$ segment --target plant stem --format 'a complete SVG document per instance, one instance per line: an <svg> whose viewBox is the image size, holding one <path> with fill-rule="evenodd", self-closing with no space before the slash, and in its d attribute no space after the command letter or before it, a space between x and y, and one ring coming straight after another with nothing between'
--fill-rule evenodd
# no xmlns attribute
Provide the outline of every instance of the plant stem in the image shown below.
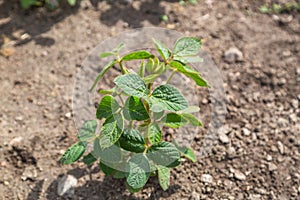
<svg viewBox="0 0 300 200"><path fill-rule="evenodd" d="M174 69L168 78L166 82L166 84L168 84L174 75L177 71L177 69Z"/></svg>
<svg viewBox="0 0 300 200"><path fill-rule="evenodd" d="M121 69L122 74L125 74L126 72L122 64L122 61L120 61L118 62Z"/></svg>

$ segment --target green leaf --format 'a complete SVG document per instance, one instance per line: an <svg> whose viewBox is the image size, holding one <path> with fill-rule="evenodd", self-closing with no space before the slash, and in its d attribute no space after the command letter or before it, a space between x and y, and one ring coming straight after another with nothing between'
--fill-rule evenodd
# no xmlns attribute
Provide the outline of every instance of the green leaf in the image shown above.
<svg viewBox="0 0 300 200"><path fill-rule="evenodd" d="M155 112L159 112L165 110L173 111L177 111L182 110L188 107L188 104L186 100L182 94L181 94L177 88L168 84L164 84L166 85L161 85L154 90L150 98L151 110Z"/></svg>
<svg viewBox="0 0 300 200"><path fill-rule="evenodd" d="M137 97L131 96L126 101L125 106L123 110L123 112L125 119L130 121L133 120L141 121L149 119L149 115L146 109L145 108L143 103L141 99Z"/></svg>
<svg viewBox="0 0 300 200"><path fill-rule="evenodd" d="M113 145L107 148L103 149L100 143L100 141L98 137L94 142L94 149L92 153L95 158L97 158L101 159L102 162L105 162L105 164L109 164L114 165L112 164L118 163L120 162L122 157L121 153L121 149L117 145Z"/></svg>
<svg viewBox="0 0 300 200"><path fill-rule="evenodd" d="M169 65L172 67L177 69L178 71L194 80L198 86L208 87L209 86L206 81L202 78L200 76L199 72L198 72L192 68L185 64L178 61L172 61Z"/></svg>
<svg viewBox="0 0 300 200"><path fill-rule="evenodd" d="M107 119L106 120L103 125L101 129L101 133L99 138L100 140L100 145L102 149L108 148L109 147L113 145L118 140L122 133L124 124L124 120L121 114L117 114Z"/></svg>
<svg viewBox="0 0 300 200"><path fill-rule="evenodd" d="M39 1L35 0L21 0L21 6L23 9L27 9L34 5L37 5L35 4Z"/></svg>
<svg viewBox="0 0 300 200"><path fill-rule="evenodd" d="M164 115L164 111L160 111L162 112L153 112L153 116L154 120L158 120Z"/></svg>
<svg viewBox="0 0 300 200"><path fill-rule="evenodd" d="M138 74L140 77L144 77L145 73L145 68L144 61L142 61L140 67L138 69Z"/></svg>
<svg viewBox="0 0 300 200"><path fill-rule="evenodd" d="M170 168L174 168L180 165L181 163L181 158L178 159L171 163L166 167Z"/></svg>
<svg viewBox="0 0 300 200"><path fill-rule="evenodd" d="M177 40L177 41L174 48L173 52L175 56L193 56L199 53L200 49L202 45L201 39L200 38L192 37L184 37Z"/></svg>
<svg viewBox="0 0 300 200"><path fill-rule="evenodd" d="M144 82L138 75L134 74L124 74L126 75L119 76L114 80L115 84L127 94L133 96L139 97L143 97L145 98L149 92L146 87L146 86Z"/></svg>
<svg viewBox="0 0 300 200"><path fill-rule="evenodd" d="M156 123L151 123L149 126L148 131L148 135L147 135L149 140L151 144L155 144L161 141L162 137L162 132L158 124Z"/></svg>
<svg viewBox="0 0 300 200"><path fill-rule="evenodd" d="M165 126L167 126L171 128L178 128L182 126L186 125L187 121L184 117L180 115L175 113L169 113L162 119L162 123L163 122Z"/></svg>
<svg viewBox="0 0 300 200"><path fill-rule="evenodd" d="M92 86L89 90L90 93L95 87L98 82L109 69L114 66L117 62L118 61L114 60L112 61L106 65L98 75L94 82Z"/></svg>
<svg viewBox="0 0 300 200"><path fill-rule="evenodd" d="M114 86L114 88L107 90L102 90L98 91L99 94L103 94L107 95L108 94L112 94L116 92L116 88Z"/></svg>
<svg viewBox="0 0 300 200"><path fill-rule="evenodd" d="M166 166L166 167L173 163L175 161L180 159L180 153L178 149L171 143L167 142L160 142L151 146L148 150L147 157L152 160L157 164L159 165Z"/></svg>
<svg viewBox="0 0 300 200"><path fill-rule="evenodd" d="M180 111L178 111L178 114L187 113L195 113L200 111L200 108L197 106L189 106L189 107Z"/></svg>
<svg viewBox="0 0 300 200"><path fill-rule="evenodd" d="M142 188L135 189L128 185L127 181L125 184L126 187L130 193L134 193L139 192Z"/></svg>
<svg viewBox="0 0 300 200"><path fill-rule="evenodd" d="M116 112L120 107L118 103L113 97L108 95L109 96L104 96L101 100L96 112L96 115L98 119L107 118L109 118L115 114L113 113L117 113Z"/></svg>
<svg viewBox="0 0 300 200"><path fill-rule="evenodd" d="M119 140L120 144L121 147L126 150L129 151L137 153L141 153L144 152L145 148L145 142L139 131L134 129L125 129Z"/></svg>
<svg viewBox="0 0 300 200"><path fill-rule="evenodd" d="M115 53L111 52L104 52L100 54L100 58L103 58L116 55Z"/></svg>
<svg viewBox="0 0 300 200"><path fill-rule="evenodd" d="M132 52L124 56L123 56L122 60L125 61L135 60L140 59L144 59L155 58L153 57L155 56L150 53L146 51L143 50L141 51Z"/></svg>
<svg viewBox="0 0 300 200"><path fill-rule="evenodd" d="M68 3L72 6L74 6L76 4L76 0L68 0Z"/></svg>
<svg viewBox="0 0 300 200"><path fill-rule="evenodd" d="M196 162L196 157L193 150L191 148L185 147L178 147L179 151L187 158L193 162Z"/></svg>
<svg viewBox="0 0 300 200"><path fill-rule="evenodd" d="M190 57L182 57L174 56L174 60L177 60L184 63L194 63L203 62L203 59L202 58L198 56Z"/></svg>
<svg viewBox="0 0 300 200"><path fill-rule="evenodd" d="M167 190L170 184L170 168L168 168L163 166L159 166L157 167L158 173L158 177L159 183L161 187L164 191Z"/></svg>
<svg viewBox="0 0 300 200"><path fill-rule="evenodd" d="M105 175L108 175L106 176L112 175L112 173L116 170L108 166L103 162L101 161L99 164L99 166Z"/></svg>
<svg viewBox="0 0 300 200"><path fill-rule="evenodd" d="M67 150L63 155L61 159L61 162L64 164L71 164L78 160L83 154L85 152L86 148L83 142L80 142L76 143L67 149Z"/></svg>
<svg viewBox="0 0 300 200"><path fill-rule="evenodd" d="M143 78L144 82L145 82L145 84L153 83L158 76L160 76L160 74L153 74L149 75Z"/></svg>
<svg viewBox="0 0 300 200"><path fill-rule="evenodd" d="M84 156L82 162L83 160L83 163L87 164L85 165L90 165L94 163L97 159L94 157L93 153L89 153L88 155Z"/></svg>
<svg viewBox="0 0 300 200"><path fill-rule="evenodd" d="M157 40L153 39L153 41L157 50L164 60L170 59L168 58L171 56L171 52L164 44Z"/></svg>
<svg viewBox="0 0 300 200"><path fill-rule="evenodd" d="M142 154L136 154L130 159L128 163L127 170L125 171L129 171L129 172L126 177L126 182L127 180L128 185L134 189L138 189L143 187L146 183L149 177L150 173L150 165L148 159Z"/></svg>
<svg viewBox="0 0 300 200"><path fill-rule="evenodd" d="M115 53L118 53L121 49L125 47L125 44L124 43L120 43L117 47L113 49L114 54Z"/></svg>
<svg viewBox="0 0 300 200"><path fill-rule="evenodd" d="M97 127L98 124L96 120L90 120L86 122L85 122L79 131L78 138L81 141L86 141L91 139L94 138Z"/></svg>
<svg viewBox="0 0 300 200"><path fill-rule="evenodd" d="M117 170L115 170L112 175L113 175L113 178L120 179L126 178L126 172Z"/></svg>
<svg viewBox="0 0 300 200"><path fill-rule="evenodd" d="M187 113L182 113L182 117L186 119L192 126L202 126L201 120L200 122L194 115Z"/></svg>

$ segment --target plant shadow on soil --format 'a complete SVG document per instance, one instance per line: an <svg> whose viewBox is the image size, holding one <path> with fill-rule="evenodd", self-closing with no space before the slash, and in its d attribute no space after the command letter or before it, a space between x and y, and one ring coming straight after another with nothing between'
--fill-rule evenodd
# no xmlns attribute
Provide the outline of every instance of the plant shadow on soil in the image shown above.
<svg viewBox="0 0 300 200"><path fill-rule="evenodd" d="M141 198L138 198L126 191L125 183L126 179L116 179L106 175L103 181L93 180L92 179L86 180L84 185L74 188L75 192L72 196L68 196L67 194L62 197L58 196L57 192L57 188L58 182L64 174L59 174L55 180L51 182L45 193L46 194L45 198L50 200L55 199L72 199L72 197L81 197L85 199L123 199L138 200ZM151 192L150 194L142 191L143 194L148 197L150 197L146 199L159 199L163 196L164 198L168 197L177 192L182 187L177 184L171 185L167 191L163 191L160 187L156 177L151 177L143 189L148 192L150 188ZM100 168L96 167L92 169L86 168L76 168L71 170L66 173L72 175L78 179L86 175L91 175L96 173L100 173ZM41 195L42 187L43 189L44 180L40 180L36 182L34 187L28 195L26 200L34 200L42 198ZM118 193L115 193L117 189Z"/></svg>
<svg viewBox="0 0 300 200"><path fill-rule="evenodd" d="M25 44L33 40L37 45L46 46L52 46L55 42L54 38L48 37L44 37L40 35L50 30L52 26L61 21L70 15L77 13L79 9L79 0L76 6L72 7L66 4L66 2L61 2L60 7L56 10L51 11L44 7L39 8L35 7L25 10L21 8L19 0L4 0L0 5L0 36L3 35L9 38L9 39L17 41L15 45L17 46ZM30 36L27 38L21 39L13 33L18 31L18 35L28 34ZM0 48L3 43L0 37Z"/></svg>
<svg viewBox="0 0 300 200"><path fill-rule="evenodd" d="M101 13L100 20L103 23L109 26L114 26L120 20L121 20L127 23L129 27L134 28L139 28L143 27L142 22L145 21L149 21L153 25L157 25L161 23L160 17L166 13L165 8L159 4L162 1L156 0L141 1L139 9L135 8L132 3L128 2L127 4L125 0L123 4L113 0L109 0L106 2L112 6L107 10ZM165 0L163 1L178 3L178 0ZM90 0L97 3L95 3L95 7L100 0Z"/></svg>

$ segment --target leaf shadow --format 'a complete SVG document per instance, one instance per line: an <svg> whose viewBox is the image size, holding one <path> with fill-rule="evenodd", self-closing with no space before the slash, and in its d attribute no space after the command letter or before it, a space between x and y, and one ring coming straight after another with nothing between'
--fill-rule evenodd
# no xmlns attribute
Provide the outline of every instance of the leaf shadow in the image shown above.
<svg viewBox="0 0 300 200"><path fill-rule="evenodd" d="M156 177L150 178L144 188L145 192L143 190L138 193L132 194L127 191L125 184L126 180L122 179L116 179L106 175L102 181L98 180L87 180L84 184L74 188L74 192L71 196L67 194L63 196L59 196L57 193L57 189L58 181L66 174L60 174L51 183L45 191L46 197L42 197L41 193L44 182L44 180L37 181L37 182L31 192L27 197L27 200L46 199L50 200L57 199L74 199L74 198L94 200L102 199L119 200L119 199L126 200L139 200L144 199L155 200L168 197L177 192L182 186L175 184L170 186L167 191L162 191L159 185ZM82 178L84 176L97 173L100 173L100 169L96 167L90 170L87 168L76 168L71 170L66 173L72 175L78 179ZM145 191L151 189L151 194L146 193ZM146 198L141 198L136 196L149 196Z"/></svg>
<svg viewBox="0 0 300 200"><path fill-rule="evenodd" d="M19 0L7 0L0 2L0 36L3 35L7 37L11 40L16 41L16 46L23 45L33 40L37 45L46 46L52 46L55 42L54 38L48 37L44 37L40 35L50 30L53 26L67 17L74 14L78 12L80 6L79 5L81 0L78 0L76 6L72 7L68 5L65 1L62 1L60 7L56 10L51 11L43 7L35 7L25 10L21 8ZM0 38L0 47L3 43Z"/></svg>

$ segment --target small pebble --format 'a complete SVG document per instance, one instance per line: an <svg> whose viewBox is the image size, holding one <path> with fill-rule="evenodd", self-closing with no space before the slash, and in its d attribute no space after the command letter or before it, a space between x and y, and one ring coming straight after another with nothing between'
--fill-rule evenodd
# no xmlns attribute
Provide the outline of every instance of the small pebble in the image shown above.
<svg viewBox="0 0 300 200"><path fill-rule="evenodd" d="M224 60L229 63L233 63L238 61L242 61L243 59L243 54L239 49L235 47L232 47L228 49L224 54Z"/></svg>
<svg viewBox="0 0 300 200"><path fill-rule="evenodd" d="M237 170L235 170L234 175L235 178L242 181L246 180L246 176L241 172Z"/></svg>

